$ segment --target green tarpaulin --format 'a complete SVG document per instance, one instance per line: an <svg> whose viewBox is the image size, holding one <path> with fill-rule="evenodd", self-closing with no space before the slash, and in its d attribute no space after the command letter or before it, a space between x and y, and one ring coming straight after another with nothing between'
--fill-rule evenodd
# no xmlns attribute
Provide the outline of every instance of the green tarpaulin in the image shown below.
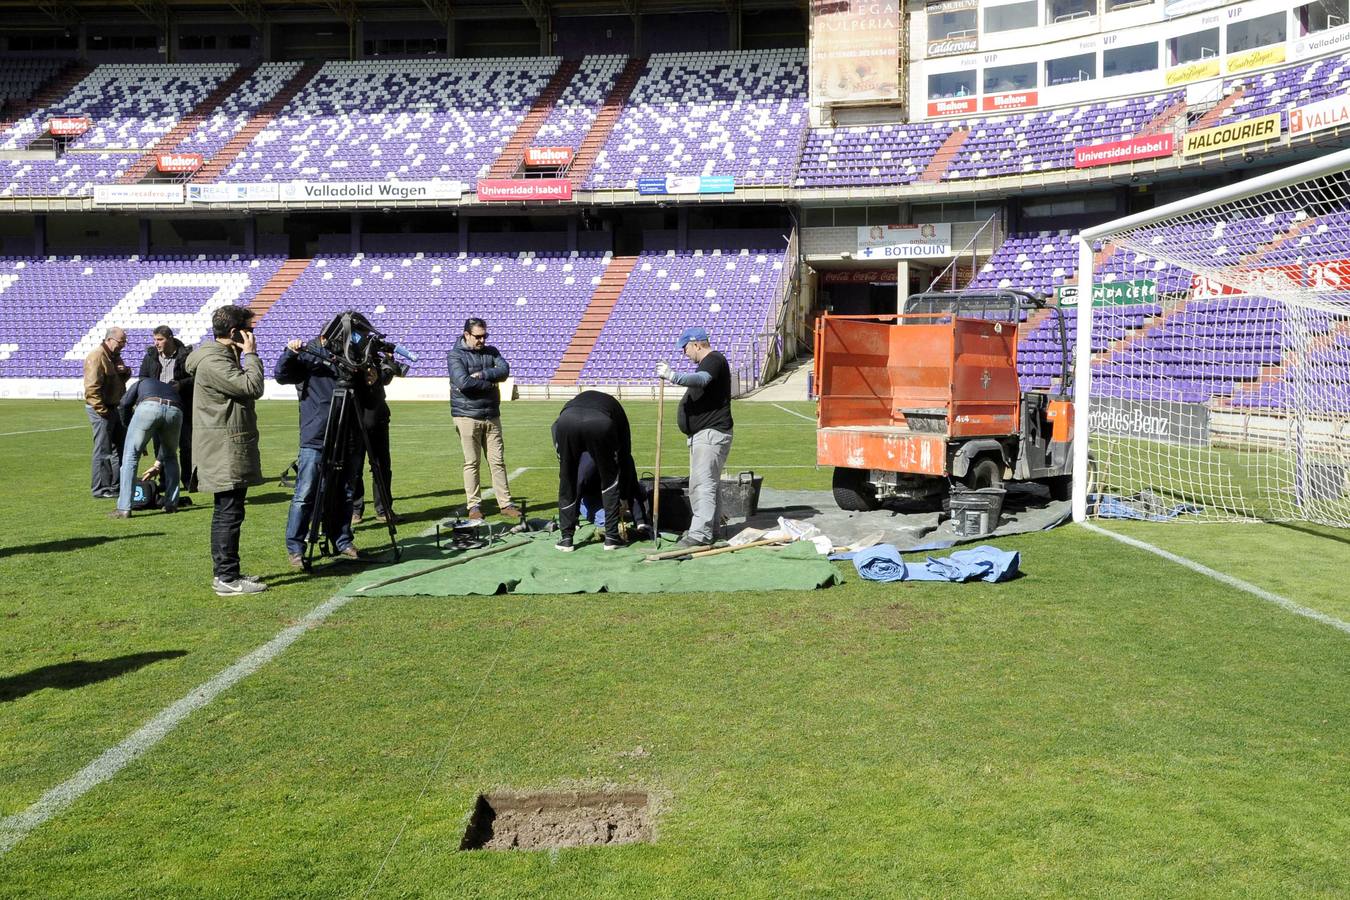
<svg viewBox="0 0 1350 900"><path fill-rule="evenodd" d="M576 551L566 554L555 549L556 534L508 535L503 543L527 542L523 546L483 556L488 550L460 551L437 548L433 538L418 539L404 543L404 557L399 563L365 571L346 586L343 593L364 596L453 596L507 594L720 592L823 588L840 581L834 565L817 554L811 543L801 542L778 549L756 548L694 560L645 562L644 557L657 549L650 541L615 551L604 551L595 528L578 529ZM397 577L419 573L458 558L468 561L367 591L361 588ZM668 541L661 549L672 548Z"/></svg>

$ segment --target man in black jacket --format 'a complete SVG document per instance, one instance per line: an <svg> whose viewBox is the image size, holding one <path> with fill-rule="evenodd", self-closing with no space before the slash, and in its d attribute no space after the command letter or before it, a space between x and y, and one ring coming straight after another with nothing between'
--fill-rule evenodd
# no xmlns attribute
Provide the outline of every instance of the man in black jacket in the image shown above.
<svg viewBox="0 0 1350 900"><path fill-rule="evenodd" d="M605 550L614 550L623 545L619 529L622 502L628 502L639 530L646 525L645 495L638 480L631 450L631 431L625 411L614 397L599 391L583 391L565 405L551 428L554 444L560 460L558 501L561 536L556 548L566 552L573 550L573 536L579 521L580 506L585 495L589 471L598 472L597 492L604 509Z"/></svg>
<svg viewBox="0 0 1350 900"><path fill-rule="evenodd" d="M492 485L501 514L510 518L520 518L520 511L513 505L509 489L500 416L500 383L509 376L509 366L496 348L487 344L488 334L486 321L471 317L465 323L463 336L447 354L447 364L451 388L451 408L453 420L460 437L464 458L463 476L469 520L482 520L480 480L480 458L485 454L488 460Z"/></svg>
<svg viewBox="0 0 1350 900"><path fill-rule="evenodd" d="M175 337L171 328L165 324L153 329L154 343L147 347L138 372L138 377L152 379L169 384L174 388L182 408L183 414L178 446L179 468L183 488L190 492L197 490L191 456L192 418L191 410L193 380L186 368L186 361L190 351ZM158 457L160 449L160 438L156 436L153 446ZM161 485L162 493L168 494L168 485Z"/></svg>
<svg viewBox="0 0 1350 900"><path fill-rule="evenodd" d="M274 378L279 384L295 384L299 393L300 443L297 477L287 522L285 539L289 562L293 568L303 568L304 554L318 490L324 441L337 374L321 338L307 343L297 339L290 341L275 365ZM346 481L328 486L331 498L329 510L320 510L324 533L340 558L360 559L354 543L351 521L352 515ZM343 435L347 471L351 471L356 441L353 434Z"/></svg>

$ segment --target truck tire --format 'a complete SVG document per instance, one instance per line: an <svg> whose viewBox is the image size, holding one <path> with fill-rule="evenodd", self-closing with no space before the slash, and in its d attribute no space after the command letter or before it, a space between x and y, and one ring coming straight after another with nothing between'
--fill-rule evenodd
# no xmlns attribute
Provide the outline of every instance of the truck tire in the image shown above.
<svg viewBox="0 0 1350 900"><path fill-rule="evenodd" d="M1066 501L1071 499L1072 491L1072 476L1059 476L1047 479L1043 482L1048 489L1052 500L1057 501Z"/></svg>
<svg viewBox="0 0 1350 900"><path fill-rule="evenodd" d="M1003 467L1001 462L992 456L985 455L980 457L973 462L962 479L963 484L969 489L990 488L1003 488L1003 482L1002 473Z"/></svg>
<svg viewBox="0 0 1350 900"><path fill-rule="evenodd" d="M836 467L833 473L832 486L834 499L839 509L847 511L869 511L877 509L879 505L874 488L867 481L867 473L863 470L841 467Z"/></svg>

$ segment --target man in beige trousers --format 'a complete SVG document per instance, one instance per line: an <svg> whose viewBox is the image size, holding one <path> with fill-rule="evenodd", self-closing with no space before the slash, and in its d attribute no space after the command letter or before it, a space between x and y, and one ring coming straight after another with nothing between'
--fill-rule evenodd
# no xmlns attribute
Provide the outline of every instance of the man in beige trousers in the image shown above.
<svg viewBox="0 0 1350 900"><path fill-rule="evenodd" d="M504 456L504 446L500 416L500 383L509 376L509 365L496 348L487 344L489 336L486 321L471 317L465 322L463 336L446 355L451 388L451 407L453 419L460 437L464 458L463 477L469 520L482 520L480 469L482 455L486 455L493 489L501 514L509 518L521 518L511 499Z"/></svg>

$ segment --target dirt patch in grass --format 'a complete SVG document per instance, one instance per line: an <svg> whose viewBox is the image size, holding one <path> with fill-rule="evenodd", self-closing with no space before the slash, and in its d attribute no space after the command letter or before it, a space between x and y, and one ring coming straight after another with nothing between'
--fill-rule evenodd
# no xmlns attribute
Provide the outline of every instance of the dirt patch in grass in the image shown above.
<svg viewBox="0 0 1350 900"><path fill-rule="evenodd" d="M528 793L498 792L478 795L460 850L525 850L630 844L652 841L652 807L650 795L640 791L606 792L559 791Z"/></svg>

